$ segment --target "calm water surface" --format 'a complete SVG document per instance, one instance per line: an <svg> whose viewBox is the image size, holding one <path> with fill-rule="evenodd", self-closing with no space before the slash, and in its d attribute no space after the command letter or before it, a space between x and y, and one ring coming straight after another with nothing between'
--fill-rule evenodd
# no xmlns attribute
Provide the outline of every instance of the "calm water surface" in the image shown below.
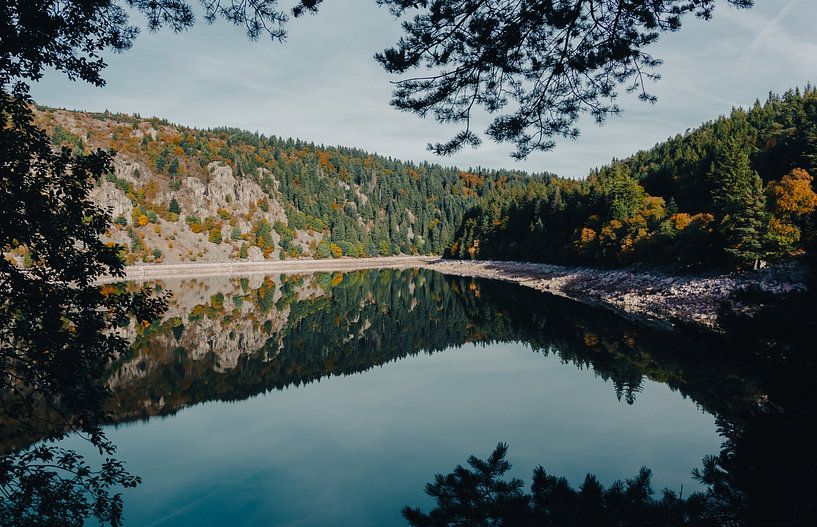
<svg viewBox="0 0 817 527"><path fill-rule="evenodd" d="M722 442L711 409L717 394L698 395L686 366L654 358L675 345L667 335L646 334L608 315L508 285L447 277L427 271L371 271L349 274L168 281L156 285L174 293L170 309L162 322L134 334L134 354L118 364L109 381L117 396L108 433L131 472L142 476L142 486L125 492L125 525L405 525L399 513L403 504L431 506L422 488L437 472L447 473L471 454L487 456L499 441L510 443L511 474L528 482L536 465L578 484L592 471L605 483L634 475L643 464L653 469L655 488L698 489L690 474L704 456L718 451Z"/></svg>

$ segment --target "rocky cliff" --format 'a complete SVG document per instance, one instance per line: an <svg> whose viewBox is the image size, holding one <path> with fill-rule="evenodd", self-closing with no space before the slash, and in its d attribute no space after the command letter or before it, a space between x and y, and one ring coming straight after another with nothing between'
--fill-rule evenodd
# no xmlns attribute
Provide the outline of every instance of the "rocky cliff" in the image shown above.
<svg viewBox="0 0 817 527"><path fill-rule="evenodd" d="M49 133L55 145L67 146L80 153L100 148L116 150L113 171L97 182L91 197L110 212L113 222L107 239L124 246L127 263L172 263L194 261L215 262L236 259L253 261L302 257L374 256L400 254L440 254L463 216L481 195L498 186L523 184L530 179L526 174L507 172L468 172L428 164L416 165L341 147L325 147L299 141L279 139L233 129L200 130L173 125L160 119L109 113L97 114L42 108L37 109L37 123Z"/></svg>

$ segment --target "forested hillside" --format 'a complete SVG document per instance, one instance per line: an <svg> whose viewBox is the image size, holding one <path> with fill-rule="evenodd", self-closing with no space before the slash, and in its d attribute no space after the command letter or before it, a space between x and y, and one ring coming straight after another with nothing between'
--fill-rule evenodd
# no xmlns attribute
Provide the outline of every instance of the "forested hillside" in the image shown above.
<svg viewBox="0 0 817 527"><path fill-rule="evenodd" d="M480 199L478 206L467 214L447 255L463 258L512 259L560 263L617 266L640 262L690 268L717 267L749 267L769 259L778 259L802 253L815 243L815 212L817 201L812 174L817 170L817 90L810 87L780 96L770 95L766 103L757 102L750 110L736 109L726 115L623 160L616 160L579 181L556 178L500 189Z"/></svg>
<svg viewBox="0 0 817 527"><path fill-rule="evenodd" d="M41 108L36 113L37 123L48 131L54 143L81 151L103 148L117 151L113 171L98 183L91 196L99 205L111 209L113 219L109 239L126 247L126 262L160 262L280 259L305 256L309 257L370 256L399 254L441 254L449 245L464 213L493 190L516 187L530 180L544 179L519 172L465 171L426 163L417 165L367 153L358 149L325 147L296 140L270 137L235 129L198 130L174 125L160 119L109 113L96 114Z"/></svg>

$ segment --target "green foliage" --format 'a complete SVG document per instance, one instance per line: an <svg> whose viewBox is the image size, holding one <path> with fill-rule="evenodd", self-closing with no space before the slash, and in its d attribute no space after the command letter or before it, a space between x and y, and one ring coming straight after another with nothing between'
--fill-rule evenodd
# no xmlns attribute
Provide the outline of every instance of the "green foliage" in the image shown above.
<svg viewBox="0 0 817 527"><path fill-rule="evenodd" d="M52 129L51 140L54 145L61 146L66 146L71 148L76 152L80 154L84 153L84 143L81 137L72 133L62 126L58 124Z"/></svg>
<svg viewBox="0 0 817 527"><path fill-rule="evenodd" d="M295 235L294 231L282 222L276 221L273 226L274 230L279 234L279 245L284 251L288 251L290 248Z"/></svg>
<svg viewBox="0 0 817 527"><path fill-rule="evenodd" d="M654 498L650 470L643 466L636 476L625 481L617 481L605 488L594 475L588 474L579 488L574 490L565 478L548 475L541 466L534 470L530 493L525 492L523 481L517 478L507 480L502 477L512 466L506 459L508 445L500 443L485 461L472 455L468 460L469 467L458 466L448 475L437 475L435 481L426 485L426 493L437 502L432 512L424 513L418 508L404 507L402 513L410 525L416 527L466 525L484 526L493 525L533 526L538 525L561 526L590 525L660 525L685 526L715 524L721 517L720 503L713 494L693 493L685 498L668 489L664 490L660 499Z"/></svg>
<svg viewBox="0 0 817 527"><path fill-rule="evenodd" d="M256 227L254 235L255 239L255 244L263 251L267 249L272 249L273 244L272 237L272 228L266 218L262 218Z"/></svg>
<svg viewBox="0 0 817 527"><path fill-rule="evenodd" d="M751 168L749 158L736 143L730 142L713 165L712 174L713 202L716 214L720 219L720 233L724 240L724 250L737 264L743 266L757 261L768 256L764 244L766 237L765 229L768 222L768 215L766 211L766 202L761 179Z"/></svg>
<svg viewBox="0 0 817 527"><path fill-rule="evenodd" d="M246 242L242 242L239 252L239 257L242 259L247 259L248 257L248 246Z"/></svg>
<svg viewBox="0 0 817 527"><path fill-rule="evenodd" d="M175 197L172 197L168 207L169 212L177 214L181 214L181 208L178 202Z"/></svg>
<svg viewBox="0 0 817 527"><path fill-rule="evenodd" d="M723 117L624 160L616 161L592 173L584 182L553 178L498 189L480 198L477 206L464 215L453 242L445 249L448 256L462 258L518 259L557 263L614 266L642 263L675 266L679 269L733 268L750 266L768 258L782 258L805 250L815 237L813 228L817 198L808 169L814 169L817 157L817 90L809 88L771 97L765 105L757 104L749 111L736 110L728 117Z"/></svg>
<svg viewBox="0 0 817 527"><path fill-rule="evenodd" d="M216 244L222 243L222 237L221 228L218 226L212 226L209 230L208 238L209 242Z"/></svg>
<svg viewBox="0 0 817 527"><path fill-rule="evenodd" d="M630 175L622 164L615 163L608 171L604 171L599 179L598 185L601 199L605 202L607 209L606 218L623 221L634 216L643 206L646 193L643 187Z"/></svg>
<svg viewBox="0 0 817 527"><path fill-rule="evenodd" d="M332 253L329 241L321 240L318 244L316 248L316 252L315 257L321 259L332 258Z"/></svg>

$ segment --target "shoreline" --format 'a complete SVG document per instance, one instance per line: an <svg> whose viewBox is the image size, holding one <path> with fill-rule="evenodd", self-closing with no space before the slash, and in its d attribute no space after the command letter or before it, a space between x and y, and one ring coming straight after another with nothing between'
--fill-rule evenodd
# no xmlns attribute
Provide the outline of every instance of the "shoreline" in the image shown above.
<svg viewBox="0 0 817 527"><path fill-rule="evenodd" d="M455 276L501 280L612 311L623 317L639 323L668 330L683 329L719 333L723 331L719 318L719 310L722 303L729 300L733 292L747 286L755 286L768 293L779 295L805 290L805 270L795 265L785 265L753 272L703 276L670 275L657 272L622 269L598 269L513 261L445 260L435 256L394 256L367 258L308 259L276 261L166 264L127 266L124 278L106 277L99 284L125 280L139 281L159 279L282 273L348 272L367 269L424 268Z"/></svg>
<svg viewBox="0 0 817 527"><path fill-rule="evenodd" d="M502 280L612 311L628 319L654 327L670 330L684 329L709 333L723 333L719 311L722 303L731 300L734 292L748 286L758 287L765 292L778 296L806 290L806 273L804 268L792 264L751 272L703 276L661 274L656 271L637 271L626 269L598 269L512 261L477 261L437 260L429 268L448 274ZM750 312L754 306L742 306Z"/></svg>
<svg viewBox="0 0 817 527"><path fill-rule="evenodd" d="M281 273L285 274L292 273L340 272L381 268L401 268L424 267L440 258L432 256L395 256L390 257L313 259L301 259L247 262L239 261L196 263L138 265L125 267L125 276L120 278L108 276L101 279L97 283L108 283L126 280L136 281L175 278L189 278L213 276L224 276Z"/></svg>

